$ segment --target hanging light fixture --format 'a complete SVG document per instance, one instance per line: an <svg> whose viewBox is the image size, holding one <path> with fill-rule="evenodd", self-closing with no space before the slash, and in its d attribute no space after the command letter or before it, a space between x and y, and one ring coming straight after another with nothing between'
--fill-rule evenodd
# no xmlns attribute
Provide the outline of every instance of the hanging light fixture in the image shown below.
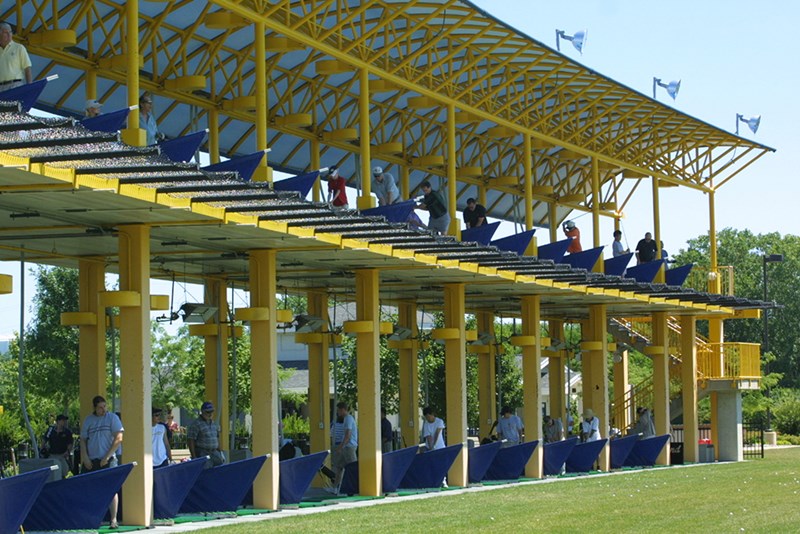
<svg viewBox="0 0 800 534"><path fill-rule="evenodd" d="M747 119L741 114L736 114L736 135L739 135L739 122L744 122L755 135L760 125L761 115L751 117Z"/></svg>
<svg viewBox="0 0 800 534"><path fill-rule="evenodd" d="M656 91L657 87L661 87L665 88L670 97L675 100L678 93L680 89L681 80L674 80L664 84L660 78L654 77L653 80L653 98L656 99Z"/></svg>
<svg viewBox="0 0 800 534"><path fill-rule="evenodd" d="M556 39L557 49L560 53L560 40L562 39L570 41L577 51L582 55L582 49L586 42L588 35L588 30L581 30L572 35L568 35L562 30L556 30Z"/></svg>

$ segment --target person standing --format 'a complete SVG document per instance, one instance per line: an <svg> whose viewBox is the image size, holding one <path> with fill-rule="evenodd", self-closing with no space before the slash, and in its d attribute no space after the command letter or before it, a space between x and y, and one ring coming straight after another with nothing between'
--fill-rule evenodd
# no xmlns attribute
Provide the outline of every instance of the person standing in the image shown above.
<svg viewBox="0 0 800 534"><path fill-rule="evenodd" d="M629 250L625 249L622 243L622 232L619 230L615 230L613 233L614 240L612 244L612 249L613 257L618 257L629 253Z"/></svg>
<svg viewBox="0 0 800 534"><path fill-rule="evenodd" d="M326 177L328 184L328 203L333 207L347 209L348 207L348 201L346 193L346 180L338 174L338 166L331 165L326 172Z"/></svg>
<svg viewBox="0 0 800 534"><path fill-rule="evenodd" d="M398 201L400 194L393 175L384 171L381 166L376 166L373 170L372 192L375 193L378 199L379 206L387 206L395 203Z"/></svg>
<svg viewBox="0 0 800 534"><path fill-rule="evenodd" d="M393 431L391 423L386 416L386 410L382 406L381 411L381 432L382 452L392 452L393 448Z"/></svg>
<svg viewBox="0 0 800 534"><path fill-rule="evenodd" d="M637 408L637 414L638 418L633 430L632 434L640 434L642 438L652 437L656 435L653 419L649 409L641 406Z"/></svg>
<svg viewBox="0 0 800 534"><path fill-rule="evenodd" d="M442 196L440 192L432 189L431 183L426 180L421 183L421 188L424 194L422 201L418 205L419 208L430 212L430 217L428 227L434 234L441 235L448 233L450 221L450 217Z"/></svg>
<svg viewBox="0 0 800 534"><path fill-rule="evenodd" d="M514 414L510 406L504 406L501 411L501 416L497 424L497 429L498 437L504 441L502 445L503 448L514 446L521 443L524 431L524 427L522 421L518 416Z"/></svg>
<svg viewBox="0 0 800 534"><path fill-rule="evenodd" d="M483 205L476 203L475 198L467 198L467 205L463 213L463 218L467 228L474 228L486 224L486 210Z"/></svg>
<svg viewBox="0 0 800 534"><path fill-rule="evenodd" d="M636 249L637 264L641 264L653 261L656 259L657 248L655 240L653 240L651 232L646 232L644 238L638 242Z"/></svg>
<svg viewBox="0 0 800 534"><path fill-rule="evenodd" d="M550 443L563 440L564 438L564 432L563 425L560 419L555 419L550 416L544 416L544 437L545 443Z"/></svg>
<svg viewBox="0 0 800 534"><path fill-rule="evenodd" d="M443 435L443 431L445 427L443 420L437 417L435 411L429 406L424 408L423 413L424 420L422 431L422 437L427 450L436 450L445 448L445 443Z"/></svg>
<svg viewBox="0 0 800 534"><path fill-rule="evenodd" d="M573 220L567 220L564 224L562 229L566 237L571 240L567 249L567 252L571 254L577 253L582 251L582 248L580 240L580 231Z"/></svg>
<svg viewBox="0 0 800 534"><path fill-rule="evenodd" d="M356 451L358 444L358 434L355 420L349 413L349 406L344 402L337 403L337 416L332 426L331 436L333 441L332 462L332 466L335 473L335 480L334 482L337 494L341 483L346 465L351 463L357 461Z"/></svg>
<svg viewBox="0 0 800 534"><path fill-rule="evenodd" d="M69 469L69 458L73 450L74 440L72 431L68 426L68 417L63 414L59 414L56 418L56 423L48 428L43 437L43 451L49 455L48 457L56 461L59 467L61 478L65 478Z"/></svg>
<svg viewBox="0 0 800 534"><path fill-rule="evenodd" d="M122 442L124 429L120 419L115 413L107 411L106 400L100 395L93 397L93 413L86 417L82 426L80 435L83 472L87 472L116 467L119 463L115 454ZM110 527L114 529L118 528L117 519L118 497L115 493L108 510L111 518Z"/></svg>
<svg viewBox="0 0 800 534"><path fill-rule="evenodd" d="M202 404L200 416L190 424L187 430L187 443L190 453L192 459L208 456L209 460L206 464L206 468L217 466L225 463L225 458L219 446L220 427L214 420L215 409L211 402L207 401Z"/></svg>
<svg viewBox="0 0 800 534"><path fill-rule="evenodd" d="M167 427L161 421L163 410L160 408L152 407L152 441L153 469L167 466L171 460L171 449L167 434Z"/></svg>
<svg viewBox="0 0 800 534"><path fill-rule="evenodd" d="M151 92L144 92L141 96L139 100L140 127L146 131L146 145L150 146L157 143L163 135L159 133L155 116L153 112L153 100Z"/></svg>
<svg viewBox="0 0 800 534"><path fill-rule="evenodd" d="M584 410L583 419L581 422L581 442L588 442L600 440L600 432L599 427L600 423L599 418L596 417L591 409L588 408Z"/></svg>
<svg viewBox="0 0 800 534"><path fill-rule="evenodd" d="M32 64L26 48L22 45L13 41L13 31L9 23L2 22L0 25L0 91L5 91L20 86L24 83L32 83L32 78L31 68Z"/></svg>

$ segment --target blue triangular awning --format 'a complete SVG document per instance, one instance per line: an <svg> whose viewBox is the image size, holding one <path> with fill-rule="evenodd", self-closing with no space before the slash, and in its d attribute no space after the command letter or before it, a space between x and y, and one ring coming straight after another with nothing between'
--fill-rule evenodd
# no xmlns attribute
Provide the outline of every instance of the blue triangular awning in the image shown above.
<svg viewBox="0 0 800 534"><path fill-rule="evenodd" d="M316 181L320 173L318 170L309 173L298 175L297 176L274 182L273 187L274 190L285 191L294 191L299 192L301 197L305 198L306 197Z"/></svg>
<svg viewBox="0 0 800 534"><path fill-rule="evenodd" d="M623 276L628 265L634 254L632 253L622 255L604 260L604 272L606 275L617 276Z"/></svg>
<svg viewBox="0 0 800 534"><path fill-rule="evenodd" d="M31 109L41 94L49 80L45 78L18 87L6 90L0 92L0 101L17 101L21 103L22 111L27 112Z"/></svg>
<svg viewBox="0 0 800 534"><path fill-rule="evenodd" d="M249 181L265 155L264 150L251 154L235 158L222 162L203 167L202 170L210 172L237 172L243 181Z"/></svg>
<svg viewBox="0 0 800 534"><path fill-rule="evenodd" d="M534 228L533 230L529 230L513 235L495 240L490 242L491 245L496 247L501 250L515 253L520 256L524 255L536 231Z"/></svg>
<svg viewBox="0 0 800 534"><path fill-rule="evenodd" d="M410 215L416 206L416 201L410 200L389 205L366 209L361 211L361 215L368 216L382 216L386 218L389 223L403 223L408 221Z"/></svg>
<svg viewBox="0 0 800 534"><path fill-rule="evenodd" d="M207 131L203 130L198 132L194 132L177 138L162 141L158 143L162 154L174 162L188 162L194 157L206 136Z"/></svg>
<svg viewBox="0 0 800 534"><path fill-rule="evenodd" d="M662 264L664 263L663 260L658 260L654 261L648 262L632 267L628 268L625 274L625 278L632 278L641 283L652 283Z"/></svg>
<svg viewBox="0 0 800 534"><path fill-rule="evenodd" d="M490 241L500 224L500 220L496 222L487 224L476 227L462 230L461 235L461 242L476 242L485 245L489 245Z"/></svg>
<svg viewBox="0 0 800 534"><path fill-rule="evenodd" d="M93 131L111 133L115 133L123 129L130 112L129 108L122 109L92 117L83 118L79 121L82 126Z"/></svg>
<svg viewBox="0 0 800 534"><path fill-rule="evenodd" d="M564 256L572 240L571 237L563 240L543 245L538 247L538 258L541 260L551 260L558 263Z"/></svg>
<svg viewBox="0 0 800 534"><path fill-rule="evenodd" d="M572 267L578 269L584 269L588 271L593 270L594 266L601 255L604 247L602 246L567 255L556 262L559 263L568 264Z"/></svg>
<svg viewBox="0 0 800 534"><path fill-rule="evenodd" d="M667 285L676 286L682 286L689 275L694 265L693 263L681 266L672 268L665 271L665 280Z"/></svg>

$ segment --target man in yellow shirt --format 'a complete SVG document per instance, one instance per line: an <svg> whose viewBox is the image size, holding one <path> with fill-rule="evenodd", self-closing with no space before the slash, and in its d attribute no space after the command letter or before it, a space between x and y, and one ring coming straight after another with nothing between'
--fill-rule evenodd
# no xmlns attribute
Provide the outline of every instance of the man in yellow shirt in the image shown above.
<svg viewBox="0 0 800 534"><path fill-rule="evenodd" d="M0 91L8 90L19 86L25 83L31 83L32 79L30 58L24 46L13 41L13 34L11 26L6 23L0 23Z"/></svg>

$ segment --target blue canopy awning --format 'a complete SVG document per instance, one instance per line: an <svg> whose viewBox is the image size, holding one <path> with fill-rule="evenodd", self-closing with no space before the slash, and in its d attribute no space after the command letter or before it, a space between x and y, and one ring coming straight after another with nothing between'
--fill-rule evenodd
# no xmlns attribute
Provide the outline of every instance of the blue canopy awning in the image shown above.
<svg viewBox="0 0 800 534"><path fill-rule="evenodd" d="M407 221L411 213L416 208L416 202L412 200L407 200L409 201L400 202L386 206L382 206L373 208L366 209L361 211L361 215L368 216L383 216L391 223L403 223Z"/></svg>
<svg viewBox="0 0 800 534"><path fill-rule="evenodd" d="M557 263L559 263L564 256L572 240L571 237L563 240L543 245L538 247L538 258L541 260L551 260Z"/></svg>
<svg viewBox="0 0 800 534"><path fill-rule="evenodd" d="M27 112L31 109L41 94L49 80L48 78L39 80L10 89L6 90L0 92L0 101L15 101L20 102L22 111Z"/></svg>
<svg viewBox="0 0 800 534"><path fill-rule="evenodd" d="M524 255L534 235L536 230L532 229L513 235L491 241L491 245L496 247L501 250L506 251L513 252L520 256Z"/></svg>
<svg viewBox="0 0 800 534"><path fill-rule="evenodd" d="M88 117L80 120L80 124L86 128L93 131L111 133L115 133L124 128L126 122L130 112L129 108L122 109L92 117Z"/></svg>
<svg viewBox="0 0 800 534"><path fill-rule="evenodd" d="M273 187L274 190L283 191L294 191L299 192L301 197L305 198L308 194L319 176L319 170L308 173L299 175L294 177L274 182Z"/></svg>
<svg viewBox="0 0 800 534"><path fill-rule="evenodd" d="M205 139L207 131L204 130L192 133L172 139L162 141L158 143L162 153L171 160L177 162L187 162L192 159Z"/></svg>
<svg viewBox="0 0 800 534"><path fill-rule="evenodd" d="M461 235L461 242L476 242L485 245L489 245L490 241L500 224L500 221L489 223L476 227L462 230Z"/></svg>
<svg viewBox="0 0 800 534"><path fill-rule="evenodd" d="M210 172L237 172L243 181L249 181L265 155L264 150L251 154L231 159L220 163L212 164L202 168L202 170Z"/></svg>

